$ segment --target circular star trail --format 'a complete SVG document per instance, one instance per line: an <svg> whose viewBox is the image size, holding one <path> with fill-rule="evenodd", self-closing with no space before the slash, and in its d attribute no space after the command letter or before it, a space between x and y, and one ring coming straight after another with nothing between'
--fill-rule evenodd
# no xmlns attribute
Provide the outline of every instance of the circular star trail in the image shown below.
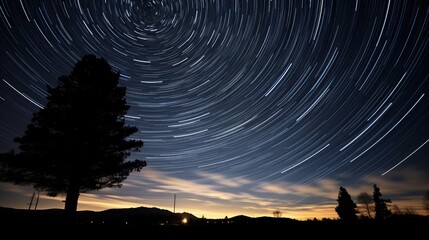
<svg viewBox="0 0 429 240"><path fill-rule="evenodd" d="M140 130L132 137L144 140L145 146L134 157L147 160L149 167L167 175L194 181L205 181L200 172L220 174L229 178L244 178L258 184L280 180L300 184L309 184L323 178L337 178L344 182L354 182L371 175L384 175L412 166L429 167L423 160L429 149L429 46L429 9L427 1L199 1L118 1L13 1L0 1L1 46L0 85L0 144L3 152L14 148L13 138L22 135L33 113L46 103L46 85L56 86L58 76L69 74L76 61L88 52L104 58L121 74L120 83L127 87L127 101L131 107L126 116L127 122Z"/></svg>

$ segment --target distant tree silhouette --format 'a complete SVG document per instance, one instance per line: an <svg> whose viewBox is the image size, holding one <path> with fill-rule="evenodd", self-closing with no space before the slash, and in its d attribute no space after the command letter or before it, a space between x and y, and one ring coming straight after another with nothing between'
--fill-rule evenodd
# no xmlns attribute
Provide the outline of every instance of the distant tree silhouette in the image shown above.
<svg viewBox="0 0 429 240"><path fill-rule="evenodd" d="M16 153L12 151L1 156L0 180L13 182L22 185L32 185L35 189L46 191L49 196L66 195L65 206L65 213L71 221L75 216L80 193L112 187L121 187L121 182L126 179L132 171L139 171L146 166L146 162L141 160L125 161L132 151L138 151L143 145L143 141L128 139L130 135L138 131L137 127L125 126L124 116L129 108L126 102L125 95L126 91L125 87L118 86L119 74L113 71L107 61L92 55L87 55L78 61L70 75L59 77L58 86L54 88L48 86L47 106L35 113L23 136L15 139L19 146L20 152Z"/></svg>
<svg viewBox="0 0 429 240"><path fill-rule="evenodd" d="M371 214L372 208L371 204L373 203L373 200L371 196L366 192L361 192L357 197L357 202L361 204L365 210L369 218L372 218Z"/></svg>
<svg viewBox="0 0 429 240"><path fill-rule="evenodd" d="M428 213L429 215L429 189L427 192L426 190L423 201L424 208Z"/></svg>
<svg viewBox="0 0 429 240"><path fill-rule="evenodd" d="M282 216L282 212L278 210L274 211L273 212L273 216L276 218L280 218Z"/></svg>
<svg viewBox="0 0 429 240"><path fill-rule="evenodd" d="M392 214L397 215L403 215L403 211L395 204L391 207L391 210Z"/></svg>
<svg viewBox="0 0 429 240"><path fill-rule="evenodd" d="M389 199L385 199L381 198L382 196L380 189L375 183L373 186L374 191L373 194L373 200L375 204L375 219L380 220L384 219L389 216L391 215L391 211L387 208L387 204L385 203L391 203L391 200Z"/></svg>
<svg viewBox="0 0 429 240"><path fill-rule="evenodd" d="M407 216L413 215L417 215L416 211L411 207L405 207L403 210L399 208L395 203L391 208L390 212L391 210L392 215L409 215Z"/></svg>
<svg viewBox="0 0 429 240"><path fill-rule="evenodd" d="M338 205L335 209L340 219L346 221L352 221L357 220L357 216L356 214L358 213L357 208L356 210L357 206L353 201L350 195L345 188L341 186L339 190L338 199L337 198L338 204Z"/></svg>

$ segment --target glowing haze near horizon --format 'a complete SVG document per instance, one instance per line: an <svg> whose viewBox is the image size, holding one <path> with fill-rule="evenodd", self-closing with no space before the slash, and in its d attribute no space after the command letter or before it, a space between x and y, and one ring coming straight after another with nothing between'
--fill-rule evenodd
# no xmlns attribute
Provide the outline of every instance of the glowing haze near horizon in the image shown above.
<svg viewBox="0 0 429 240"><path fill-rule="evenodd" d="M252 216L272 216L273 211L280 210L284 217L303 219L317 217L337 217L334 209L339 187L344 185L354 199L362 191L372 194L372 184L377 183L384 197L389 198L401 208L413 209L421 213L424 191L429 189L429 126L429 1L421 1L174 1L79 1L75 0L49 1L4 0L0 2L0 79L0 151L5 152L15 148L14 137L21 136L34 113L46 103L46 85L55 86L59 76L69 74L74 64L85 54L91 53L104 58L121 74L120 84L127 87L127 102L131 107L126 116L127 122L138 127L140 131L131 137L144 140L144 147L131 157L147 160L148 166L138 173L132 173L120 189L110 189L82 194L79 201L79 209L97 210L140 206L164 208L173 211L173 197L176 193L176 212L190 212L198 216L217 218L242 214ZM33 191L29 188L0 183L0 206L26 208ZM38 208L63 207L62 198L49 198L42 195Z"/></svg>

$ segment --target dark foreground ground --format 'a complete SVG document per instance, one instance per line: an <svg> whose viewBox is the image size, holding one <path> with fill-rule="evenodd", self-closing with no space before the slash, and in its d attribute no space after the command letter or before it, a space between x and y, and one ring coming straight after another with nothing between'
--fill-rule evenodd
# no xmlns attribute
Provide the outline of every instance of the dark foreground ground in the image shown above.
<svg viewBox="0 0 429 240"><path fill-rule="evenodd" d="M44 239L163 239L268 239L365 239L427 239L428 229L429 225L400 224L396 225L388 224L347 224L349 225L334 223L310 223L302 222L297 224L275 225L261 225L257 224L243 225L207 225L203 226L199 225L160 226L146 225L131 226L117 225L76 225L72 226L44 225L29 225L1 226L3 236L13 236L13 238L3 238L6 239L16 239L33 238L38 235Z"/></svg>
<svg viewBox="0 0 429 240"><path fill-rule="evenodd" d="M21 239L21 237L41 237L45 239L87 239L91 238L124 239L131 237L141 239L266 239L270 238L281 239L352 239L365 238L374 239L378 238L385 239L426 239L429 231L429 216L409 215L394 216L384 221L362 220L352 223L345 223L341 221L326 219L322 221L309 220L302 221L286 218L273 218L269 217L253 218L242 216L233 217L229 219L202 219L186 213L161 215L156 210L140 208L125 211L89 212L80 212L75 224L67 224L62 220L63 212L57 209L39 211L30 211L4 208L0 208L0 232L5 236L13 236L13 239ZM186 224L182 222L183 218L189 219Z"/></svg>

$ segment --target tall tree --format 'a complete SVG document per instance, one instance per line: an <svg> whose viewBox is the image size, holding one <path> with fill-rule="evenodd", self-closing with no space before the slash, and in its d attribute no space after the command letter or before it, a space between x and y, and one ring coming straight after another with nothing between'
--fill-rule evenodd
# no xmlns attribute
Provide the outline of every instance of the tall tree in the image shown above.
<svg viewBox="0 0 429 240"><path fill-rule="evenodd" d="M373 199L372 198L367 192L361 192L357 197L357 202L360 203L365 210L369 218L372 218L371 214L372 208Z"/></svg>
<svg viewBox="0 0 429 240"><path fill-rule="evenodd" d="M130 161L126 160L132 151L138 151L143 145L143 141L128 139L130 135L138 131L137 127L125 125L124 116L129 108L125 98L126 88L118 85L119 73L114 72L106 60L92 55L86 55L76 63L74 68L70 75L60 77L56 88L48 87L47 105L35 113L23 136L15 139L19 146L20 151L3 154L1 158L0 180L12 182L23 185L32 185L35 189L46 191L49 196L66 195L65 206L65 212L69 219L73 219L76 213L80 193L112 187L121 187L121 182L125 180L132 171L139 171L146 166L146 162L141 160Z"/></svg>
<svg viewBox="0 0 429 240"><path fill-rule="evenodd" d="M338 204L338 205L335 209L340 219L346 221L352 221L357 220L357 215L355 215L359 212L357 210L357 206L353 201L350 195L345 188L341 186L339 189L338 200L337 198Z"/></svg>
<svg viewBox="0 0 429 240"><path fill-rule="evenodd" d="M380 189L375 183L373 186L374 191L373 194L373 200L375 204L375 219L380 220L384 219L389 216L391 215L391 211L387 208L387 204L385 203L391 203L391 200L389 199L383 199L381 194Z"/></svg>

